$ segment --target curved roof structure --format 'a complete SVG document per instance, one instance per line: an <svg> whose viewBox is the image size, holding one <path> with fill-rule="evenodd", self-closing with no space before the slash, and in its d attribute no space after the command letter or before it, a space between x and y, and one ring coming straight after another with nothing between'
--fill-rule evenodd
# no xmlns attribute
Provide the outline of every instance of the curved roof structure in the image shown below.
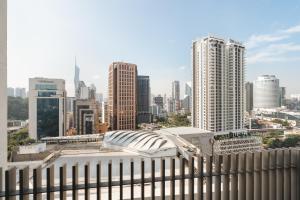
<svg viewBox="0 0 300 200"><path fill-rule="evenodd" d="M149 131L112 131L106 133L104 139L103 144L105 147L112 148L123 149L135 152L143 155L152 157L171 156L175 156L177 153L177 149L175 144L167 138L155 132Z"/></svg>

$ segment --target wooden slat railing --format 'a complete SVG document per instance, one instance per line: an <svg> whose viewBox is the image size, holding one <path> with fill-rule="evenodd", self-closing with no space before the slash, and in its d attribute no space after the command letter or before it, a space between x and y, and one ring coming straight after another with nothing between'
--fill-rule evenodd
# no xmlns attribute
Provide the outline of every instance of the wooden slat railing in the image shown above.
<svg viewBox="0 0 300 200"><path fill-rule="evenodd" d="M148 167L150 175L146 177L146 161L142 158L139 164L140 168L135 167L137 162L132 159L126 167L121 159L119 165L114 166L113 162L109 162L107 168L107 177L103 177L103 164L99 162L96 166L92 168L96 170L95 177L91 177L91 167L89 163L83 165L83 170L84 174L80 183L79 178L79 165L69 166L71 174L68 181L67 172L68 166L64 165L57 168L52 165L45 170L46 180L42 181L42 171L41 167L35 168L31 172L29 166L17 171L15 167L5 171L0 168L0 190L4 185L4 190L0 191L0 200L5 199L11 200L16 199L24 200L33 199L60 199L65 200L69 196L76 200L81 199L89 200L93 194L95 199L104 199L103 194L104 189L107 193L106 199L143 199L160 199L219 200L271 200L275 199L286 200L295 200L300 199L300 149L278 149L276 150L266 150L259 152L250 152L226 155L205 156L205 157L199 155L191 158L187 161L184 157L163 159L158 164L156 159L151 160ZM118 181L113 174L113 167L118 168ZM124 178L124 168L129 169L129 178ZM59 178L55 182L55 173L54 169L58 169ZM156 165L160 166L158 176ZM140 170L140 174L135 174L135 170ZM168 168L166 163L169 163ZM82 195L85 197L78 197Z"/></svg>

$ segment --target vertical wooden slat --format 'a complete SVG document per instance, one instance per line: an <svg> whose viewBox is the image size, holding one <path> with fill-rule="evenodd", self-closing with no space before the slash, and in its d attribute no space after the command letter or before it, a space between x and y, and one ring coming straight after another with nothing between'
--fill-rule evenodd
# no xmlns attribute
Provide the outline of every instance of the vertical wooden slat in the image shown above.
<svg viewBox="0 0 300 200"><path fill-rule="evenodd" d="M89 200L90 198L90 191L89 187L90 181L90 163L87 163L84 167L84 176L85 182L84 180L85 188L84 190L85 200Z"/></svg>
<svg viewBox="0 0 300 200"><path fill-rule="evenodd" d="M300 189L299 191L298 187L300 187L300 149L295 150L297 151L297 157L296 155L297 159L297 169L296 167L297 172L297 199L300 199Z"/></svg>
<svg viewBox="0 0 300 200"><path fill-rule="evenodd" d="M54 165L53 165L49 167L48 166L46 174L47 178L47 200L54 200L54 194L53 190L54 186Z"/></svg>
<svg viewBox="0 0 300 200"><path fill-rule="evenodd" d="M66 190L65 190L67 178L67 173L66 175L67 171L66 172L67 168L66 164L64 164L64 165L60 167L60 198L61 200L65 200L67 196L66 197L67 193Z"/></svg>
<svg viewBox="0 0 300 200"><path fill-rule="evenodd" d="M189 177L190 175L189 182L189 200L194 200L194 157L190 156L189 161Z"/></svg>
<svg viewBox="0 0 300 200"><path fill-rule="evenodd" d="M5 172L5 185L6 199L9 200L16 200L16 195L15 197L16 189L16 168L14 167L10 169Z"/></svg>
<svg viewBox="0 0 300 200"><path fill-rule="evenodd" d="M143 159L141 161L141 200L144 200L145 198L145 189L144 191L145 187L145 179L144 181L145 177L145 163Z"/></svg>
<svg viewBox="0 0 300 200"><path fill-rule="evenodd" d="M163 157L161 160L161 167L160 165L161 169L160 171L161 175L160 173L161 177L161 189L160 187L161 195L161 200L164 200L165 198L165 194L166 196L165 191L165 160Z"/></svg>
<svg viewBox="0 0 300 200"><path fill-rule="evenodd" d="M77 163L73 166L72 167L72 199L74 200L78 200L78 188L77 190L78 182L78 163Z"/></svg>
<svg viewBox="0 0 300 200"><path fill-rule="evenodd" d="M170 160L170 174L171 178L170 183L170 198L171 200L175 200L175 160L176 159L172 158Z"/></svg>
<svg viewBox="0 0 300 200"><path fill-rule="evenodd" d="M238 161L237 163L238 158L238 154L231 154L230 161L230 166L231 180L230 195L230 199L233 200L237 200L238 196L238 177L237 173L238 167Z"/></svg>
<svg viewBox="0 0 300 200"><path fill-rule="evenodd" d="M54 194L53 190L54 186L54 165L51 165L53 166L47 168L47 181L46 179L47 183L47 200L54 200Z"/></svg>
<svg viewBox="0 0 300 200"><path fill-rule="evenodd" d="M212 200L212 156L206 156L206 176L207 174L206 179L206 200Z"/></svg>
<svg viewBox="0 0 300 200"><path fill-rule="evenodd" d="M221 200L221 156L219 155L215 155L215 176L214 180L216 181L214 181L215 187L215 192L214 190L215 198L213 199L217 200Z"/></svg>
<svg viewBox="0 0 300 200"><path fill-rule="evenodd" d="M108 164L108 200L112 200L112 161L110 160Z"/></svg>
<svg viewBox="0 0 300 200"><path fill-rule="evenodd" d="M38 191L42 186L42 170L41 166L38 167L33 170L33 199L36 200L41 200L42 198L42 194L40 193L38 193Z"/></svg>
<svg viewBox="0 0 300 200"><path fill-rule="evenodd" d="M269 153L269 200L276 200L276 152L275 150L271 150Z"/></svg>
<svg viewBox="0 0 300 200"><path fill-rule="evenodd" d="M291 200L297 200L297 162L298 150L294 149L292 149L291 152Z"/></svg>
<svg viewBox="0 0 300 200"><path fill-rule="evenodd" d="M283 165L284 157L283 153L284 153L282 149L280 149L276 151L276 200L283 200L283 180L284 182L283 173Z"/></svg>
<svg viewBox="0 0 300 200"><path fill-rule="evenodd" d="M96 172L97 176L96 174L97 178L97 191L96 189L97 194L96 197L97 195L97 200L101 200L101 162L102 161L98 162L97 167L96 165L97 169L96 167L97 174Z"/></svg>
<svg viewBox="0 0 300 200"><path fill-rule="evenodd" d="M246 200L254 200L254 194L253 196L254 190L254 174L253 176L254 170L254 154L251 152L247 152L246 155Z"/></svg>
<svg viewBox="0 0 300 200"><path fill-rule="evenodd" d="M179 182L180 186L180 200L184 200L185 198L185 160L183 156L180 156L180 184Z"/></svg>
<svg viewBox="0 0 300 200"><path fill-rule="evenodd" d="M4 178L3 173L3 169L4 168L0 167L0 193L3 193L4 192L3 179ZM3 200L2 196L1 198L0 196L0 200Z"/></svg>
<svg viewBox="0 0 300 200"><path fill-rule="evenodd" d="M134 162L135 161L131 160L130 165L130 187L131 193L130 191L131 200L135 199L134 198Z"/></svg>
<svg viewBox="0 0 300 200"><path fill-rule="evenodd" d="M254 155L254 199L257 200L261 200L261 152L255 152Z"/></svg>
<svg viewBox="0 0 300 200"><path fill-rule="evenodd" d="M119 173L120 179L119 177L120 182L119 191L120 189L119 199L122 200L123 198L123 160L120 161Z"/></svg>
<svg viewBox="0 0 300 200"><path fill-rule="evenodd" d="M290 200L291 198L291 170L290 166L291 154L289 149L285 149L284 152L284 192L283 190L284 196L284 200Z"/></svg>
<svg viewBox="0 0 300 200"><path fill-rule="evenodd" d="M246 173L245 175L246 169L246 154L244 153L240 153L238 157L238 199L246 199Z"/></svg>
<svg viewBox="0 0 300 200"><path fill-rule="evenodd" d="M154 200L155 200L155 161L153 158L151 161L151 199Z"/></svg>
<svg viewBox="0 0 300 200"><path fill-rule="evenodd" d="M203 157L200 155L197 156L198 160L197 164L198 174L197 186L198 200L202 200L204 199L203 196L203 190L204 192L203 185L204 185L203 182Z"/></svg>
<svg viewBox="0 0 300 200"><path fill-rule="evenodd" d="M269 198L269 173L268 175L269 167L269 152L267 151L262 151L262 174L261 172L262 188L261 190L262 194L262 200L266 199L268 200Z"/></svg>
<svg viewBox="0 0 300 200"><path fill-rule="evenodd" d="M230 170L230 159L231 161L230 155L224 155L222 156L223 166L223 185L222 200L229 200L230 196L230 188L229 190L230 182L230 174L229 176Z"/></svg>
<svg viewBox="0 0 300 200"><path fill-rule="evenodd" d="M20 196L20 200L28 200L29 198L29 193L28 195L29 189L29 168L28 166L20 170L19 171L19 186Z"/></svg>

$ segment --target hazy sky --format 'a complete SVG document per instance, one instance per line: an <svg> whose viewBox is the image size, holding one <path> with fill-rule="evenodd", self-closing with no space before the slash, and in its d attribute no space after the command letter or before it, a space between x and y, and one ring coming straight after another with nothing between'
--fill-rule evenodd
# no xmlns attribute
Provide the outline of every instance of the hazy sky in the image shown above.
<svg viewBox="0 0 300 200"><path fill-rule="evenodd" d="M280 80L282 86L286 86L288 93L300 93L300 1L248 0L225 1L215 0L91 0L8 0L8 85L14 87L28 87L28 78L35 77L62 78L66 80L66 87L70 96L74 94L73 78L74 74L74 63L75 55L81 70L80 78L89 84L94 82L98 91L106 95L107 87L108 65L114 61L123 61L137 64L139 75L150 75L152 94L170 94L172 80L181 80L182 90L184 82L191 80L191 44L194 39L212 34L226 38L230 37L245 43L247 50L246 79L252 81L257 76L263 74L275 74Z"/></svg>

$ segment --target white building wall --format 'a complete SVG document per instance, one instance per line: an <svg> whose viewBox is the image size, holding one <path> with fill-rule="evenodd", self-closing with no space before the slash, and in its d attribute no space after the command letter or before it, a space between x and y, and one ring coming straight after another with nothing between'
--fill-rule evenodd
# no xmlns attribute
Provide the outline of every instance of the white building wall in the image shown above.
<svg viewBox="0 0 300 200"><path fill-rule="evenodd" d="M7 0L0 0L0 138L1 136L0 145L0 167L2 167L6 168L7 160L7 97L7 43Z"/></svg>

